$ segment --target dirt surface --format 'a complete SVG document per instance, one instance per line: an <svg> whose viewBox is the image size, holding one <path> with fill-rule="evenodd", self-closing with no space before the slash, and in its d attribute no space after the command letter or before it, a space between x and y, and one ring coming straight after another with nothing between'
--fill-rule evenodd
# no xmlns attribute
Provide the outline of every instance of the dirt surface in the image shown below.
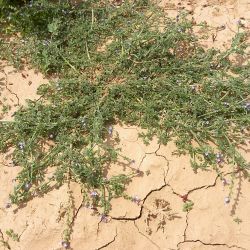
<svg viewBox="0 0 250 250"><path fill-rule="evenodd" d="M221 180L214 171L198 172L194 173L190 165L188 156L179 156L172 154L176 148L172 141L167 146L158 145L156 138L147 147L138 136L139 128L115 126L114 131L119 134L122 153L134 161L127 165L121 158L119 163L111 166L107 176L117 173L128 172L133 168L138 170L140 176L134 177L127 187L127 193L135 198L135 203L121 198L112 201L112 212L104 223L98 214L84 205L80 188L77 184L71 183L70 188L74 198L74 221L72 228L71 248L75 250L113 249L130 250L153 249L205 250L250 249L250 198L249 194L250 184L239 171L236 175L232 198L229 203L225 200L229 194L230 180L229 176L230 168L225 166L224 170L225 180ZM9 153L0 157L0 249L8 249L1 242L7 241L11 250L51 250L62 249L61 241L66 219L65 212L68 188L66 185L43 196L31 200L25 207L18 209L13 206L9 206L8 194L12 191L19 168L13 166ZM167 0L160 3L165 9L166 14L172 17L177 15L178 10L187 9L196 22L206 21L213 29L207 31L208 37L204 41L204 46L222 48L227 47L238 28L237 23L241 17L242 29L248 29L250 21L250 0L225 0L177 1ZM0 74L1 90L0 100L2 110L5 105L10 105L11 109L0 118L4 120L10 120L16 109L25 103L25 99L37 99L36 90L39 85L47 82L42 75L27 69L18 71L2 62ZM184 212L183 208L185 199L194 202L192 211ZM19 235L19 242L10 238L5 233L9 228ZM250 160L249 145L241 152Z"/></svg>

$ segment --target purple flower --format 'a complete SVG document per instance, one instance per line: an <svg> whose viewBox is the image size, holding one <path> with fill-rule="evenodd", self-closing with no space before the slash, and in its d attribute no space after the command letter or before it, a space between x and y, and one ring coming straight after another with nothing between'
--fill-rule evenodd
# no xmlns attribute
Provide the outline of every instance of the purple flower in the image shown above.
<svg viewBox="0 0 250 250"><path fill-rule="evenodd" d="M49 40L43 40L43 42L42 42L44 46L48 46L50 42Z"/></svg>
<svg viewBox="0 0 250 250"><path fill-rule="evenodd" d="M238 19L236 22L236 23L239 27L242 23L241 24L241 19Z"/></svg>
<svg viewBox="0 0 250 250"><path fill-rule="evenodd" d="M11 207L11 202L7 202L5 205L5 207L6 209Z"/></svg>
<svg viewBox="0 0 250 250"><path fill-rule="evenodd" d="M244 108L248 111L250 111L250 102L247 102L244 106Z"/></svg>
<svg viewBox="0 0 250 250"><path fill-rule="evenodd" d="M224 159L223 160L223 155L221 153L217 153L216 156L216 162L219 164L223 163Z"/></svg>
<svg viewBox="0 0 250 250"><path fill-rule="evenodd" d="M31 189L32 184L30 183L26 183L24 187L25 190L28 191L29 191L30 187Z"/></svg>
<svg viewBox="0 0 250 250"><path fill-rule="evenodd" d="M205 152L204 155L206 157L210 156L209 155L209 152Z"/></svg>
<svg viewBox="0 0 250 250"><path fill-rule="evenodd" d="M131 160L130 163L131 164L135 164L135 160Z"/></svg>
<svg viewBox="0 0 250 250"><path fill-rule="evenodd" d="M133 198L132 196L132 202L136 203L138 206L139 204L141 201L141 200L138 196L134 196Z"/></svg>
<svg viewBox="0 0 250 250"><path fill-rule="evenodd" d="M192 91L195 91L196 89L195 85L192 85L191 88Z"/></svg>
<svg viewBox="0 0 250 250"><path fill-rule="evenodd" d="M243 27L244 29L245 25L245 21L244 18L240 18L240 19L236 21L236 22L239 27Z"/></svg>
<svg viewBox="0 0 250 250"><path fill-rule="evenodd" d="M19 142L18 145L19 149L23 151L25 146L25 143L23 142Z"/></svg>
<svg viewBox="0 0 250 250"><path fill-rule="evenodd" d="M31 0L29 3L29 7L32 7L33 5L33 0Z"/></svg>
<svg viewBox="0 0 250 250"><path fill-rule="evenodd" d="M78 168L81 166L80 163L74 163L74 166Z"/></svg>
<svg viewBox="0 0 250 250"><path fill-rule="evenodd" d="M94 207L94 206L88 203L84 206L89 209L93 209Z"/></svg>
<svg viewBox="0 0 250 250"><path fill-rule="evenodd" d="M85 116L84 118L83 116L80 120L80 121L83 127L84 126L85 127L87 125L86 120Z"/></svg>
<svg viewBox="0 0 250 250"><path fill-rule="evenodd" d="M96 191L92 191L90 194L91 197L96 197L100 195L96 192Z"/></svg>
<svg viewBox="0 0 250 250"><path fill-rule="evenodd" d="M38 192L34 191L33 194L34 197L37 197L39 195Z"/></svg>
<svg viewBox="0 0 250 250"><path fill-rule="evenodd" d="M105 214L101 214L100 218L101 220L101 222L108 223L109 221L108 215L107 217Z"/></svg>
<svg viewBox="0 0 250 250"><path fill-rule="evenodd" d="M107 177L104 177L103 180L106 184L108 181L109 181Z"/></svg>
<svg viewBox="0 0 250 250"><path fill-rule="evenodd" d="M111 137L113 132L113 127L111 126L109 126L108 129L108 133Z"/></svg>
<svg viewBox="0 0 250 250"><path fill-rule="evenodd" d="M70 243L66 241L62 241L61 243L64 248L67 249L70 247Z"/></svg>
<svg viewBox="0 0 250 250"><path fill-rule="evenodd" d="M227 180L224 178L223 177L222 182L224 186L228 184Z"/></svg>

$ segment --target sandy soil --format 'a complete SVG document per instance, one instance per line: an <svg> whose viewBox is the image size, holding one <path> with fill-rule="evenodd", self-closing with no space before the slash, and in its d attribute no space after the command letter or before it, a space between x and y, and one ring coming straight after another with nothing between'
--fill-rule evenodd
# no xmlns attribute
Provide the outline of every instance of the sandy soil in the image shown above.
<svg viewBox="0 0 250 250"><path fill-rule="evenodd" d="M134 161L129 167L122 163L111 166L109 174L129 171L131 167L140 170L142 174L140 177L134 177L127 187L127 193L141 200L137 203L119 198L112 201L112 210L107 223L101 221L100 217L83 204L80 187L73 182L70 187L74 198L74 219L71 246L74 250L114 249L123 250L161 249L198 250L205 250L250 249L250 198L249 194L250 184L241 173L237 173L232 199L228 204L224 202L229 193L229 185L222 182L215 173L211 171L194 173L191 169L188 156L179 157L172 154L175 149L174 143L170 143L166 146L158 145L157 140L153 140L149 146L145 146L138 136L139 128L115 126L115 130L119 133L122 152ZM8 241L10 248L16 250L51 250L62 249L61 242L62 235L65 225L65 207L67 203L67 189L66 185L43 196L31 200L24 208L8 207L8 194L12 191L19 168L11 166L10 155L6 154L0 156L0 249L6 249L1 241ZM208 37L203 43L208 47L214 46L222 49L228 46L229 42L237 30L237 22L241 17L246 30L250 25L250 2L246 0L196 0L184 1L168 0L160 3L165 9L167 15L176 16L177 11L186 8L197 22L205 21L215 29L207 31ZM0 118L10 120L16 109L21 105L25 104L25 99L37 99L36 88L42 83L48 82L42 75L32 70L25 69L19 72L2 62L0 73L0 103L11 106L9 112ZM193 210L183 213L183 198L185 196L194 202ZM20 237L20 242L14 241L4 233L9 229L13 229ZM248 151L242 151L246 158L250 159L249 148L248 144ZM225 178L229 181L228 168L225 168Z"/></svg>

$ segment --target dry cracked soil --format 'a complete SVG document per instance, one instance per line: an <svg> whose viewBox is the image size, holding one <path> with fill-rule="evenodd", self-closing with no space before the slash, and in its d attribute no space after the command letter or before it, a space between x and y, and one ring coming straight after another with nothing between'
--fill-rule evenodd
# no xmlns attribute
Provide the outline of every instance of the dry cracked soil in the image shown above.
<svg viewBox="0 0 250 250"><path fill-rule="evenodd" d="M138 136L141 128L116 125L113 130L118 133L120 138L119 146L123 154L134 160L128 165L121 158L118 164L111 165L108 174L125 173L132 168L137 169L142 175L133 178L127 187L126 191L129 195L139 198L134 202L120 198L112 200L112 209L107 222L102 222L99 216L91 209L84 206L80 187L72 182L70 188L74 198L74 218L73 231L71 239L71 248L75 250L97 250L101 249L134 250L150 249L173 250L223 250L250 249L250 198L249 194L250 184L244 177L241 172L237 173L232 197L229 203L224 202L229 193L230 170L225 166L224 176L227 182L221 180L214 171L199 171L195 174L190 166L188 155L180 156L173 154L176 148L172 142L165 146L159 145L155 138L147 147ZM63 186L59 189L32 200L24 207L20 209L13 207L6 208L9 193L12 191L19 168L11 166L10 154L5 154L0 157L0 240L8 241L11 250L56 250L61 249L61 238L64 225L65 205L67 201L67 187ZM186 9L196 22L206 21L213 29L207 31L209 38L203 41L203 46L225 49L237 30L237 20L241 19L245 29L250 28L250 2L246 0L198 0L183 1L169 0L160 2L167 15L173 17L182 9ZM39 85L48 81L40 74L31 69L25 68L19 72L5 62L1 62L0 104L10 105L11 110L0 118L6 120L11 120L16 109L25 104L25 99L37 99L36 90ZM14 241L4 233L10 228L20 235L20 242ZM183 212L184 200L190 200L194 204L191 210ZM249 161L250 149L249 144L242 152ZM242 63L248 59L244 57L235 59ZM4 249L0 242L0 249Z"/></svg>

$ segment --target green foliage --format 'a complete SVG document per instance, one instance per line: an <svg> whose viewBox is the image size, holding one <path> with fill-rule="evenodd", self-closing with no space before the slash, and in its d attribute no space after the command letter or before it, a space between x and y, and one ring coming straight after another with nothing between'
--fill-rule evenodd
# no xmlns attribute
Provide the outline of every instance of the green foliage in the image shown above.
<svg viewBox="0 0 250 250"><path fill-rule="evenodd" d="M3 21L5 19L10 19L12 14L13 13L22 5L27 1L23 0L0 0L0 20Z"/></svg>
<svg viewBox="0 0 250 250"><path fill-rule="evenodd" d="M13 229L10 229L6 231L6 235L8 235L11 239L12 237L13 241L15 241L19 242L19 235L14 232Z"/></svg>
<svg viewBox="0 0 250 250"><path fill-rule="evenodd" d="M239 218L237 217L233 219L235 223L236 222L238 224L242 223L242 220Z"/></svg>
<svg viewBox="0 0 250 250"><path fill-rule="evenodd" d="M192 210L194 205L195 204L191 201L186 201L183 206L183 210L184 212L188 212Z"/></svg>
<svg viewBox="0 0 250 250"><path fill-rule="evenodd" d="M244 159L236 150L236 146L244 141L249 123L249 96L250 92L249 65L237 66L228 59L231 54L242 54L247 46L244 34L238 33L233 41L230 49L224 52L213 49L205 50L199 45L199 41L193 32L192 25L183 14L179 21L166 18L160 9L144 1L126 2L118 8L101 1L84 1L76 6L66 1L34 1L32 5L26 4L12 12L5 27L11 27L12 34L21 33L12 42L3 38L0 42L2 58L12 61L16 66L21 65L24 59L48 75L57 76L58 79L40 87L38 92L42 97L36 101L28 101L27 106L17 111L13 122L0 122L0 148L3 152L14 146L13 161L23 167L17 178L17 184L11 198L13 203L19 204L65 183L68 177L73 181L80 183L85 190L98 190L98 198L89 197L96 206L100 205L104 207L104 213L107 214L110 208L110 200L114 197L122 196L129 178L135 174L114 176L107 180L106 173L111 163L115 163L119 152L113 146L117 141L108 134L108 127L118 122L135 125L147 129L147 133L141 135L147 144L155 134L159 139L159 143L165 144L173 138L180 153L190 152L193 169L213 167L219 173L222 160L249 173L249 166ZM213 142L218 149L211 148L207 142ZM48 168L53 168L53 176L48 176ZM216 155L217 150L224 156L220 158ZM185 210L193 206L187 202ZM192 142L196 142L198 146L194 147ZM112 143L107 143L107 137Z"/></svg>

